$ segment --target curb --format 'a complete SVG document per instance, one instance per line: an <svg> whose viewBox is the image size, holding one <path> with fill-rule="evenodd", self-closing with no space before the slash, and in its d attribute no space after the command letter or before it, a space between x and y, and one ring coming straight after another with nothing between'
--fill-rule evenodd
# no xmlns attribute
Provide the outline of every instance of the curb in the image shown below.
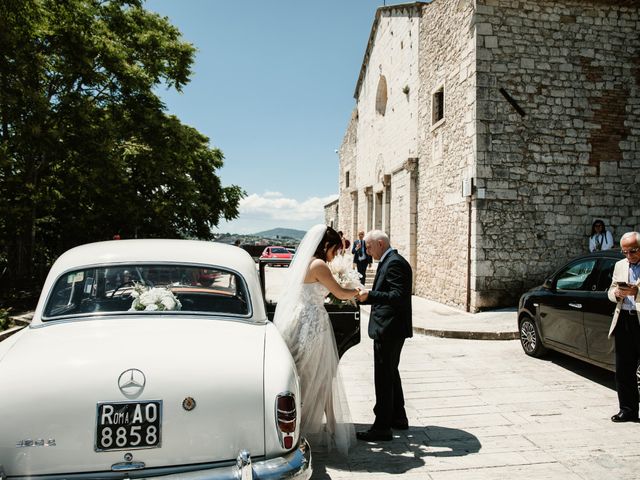
<svg viewBox="0 0 640 480"><path fill-rule="evenodd" d="M442 338L464 339L477 340L512 340L519 339L519 333L516 331L490 332L466 331L430 329L419 327L413 327L413 332L420 334Z"/></svg>

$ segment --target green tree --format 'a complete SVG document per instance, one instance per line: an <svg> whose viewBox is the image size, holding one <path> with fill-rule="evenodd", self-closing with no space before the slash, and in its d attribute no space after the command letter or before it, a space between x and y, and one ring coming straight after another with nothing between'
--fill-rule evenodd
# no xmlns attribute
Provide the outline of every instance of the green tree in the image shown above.
<svg viewBox="0 0 640 480"><path fill-rule="evenodd" d="M236 218L243 190L235 185L223 187L215 171L223 165L222 151L209 147L209 139L169 114L153 89L160 86L180 90L189 80L195 50L166 19L144 9L140 0L0 0L0 211L0 274L3 260L15 277L40 277L53 258L73 245L110 238L117 232L123 237L191 237L211 239L211 229L222 219Z"/></svg>

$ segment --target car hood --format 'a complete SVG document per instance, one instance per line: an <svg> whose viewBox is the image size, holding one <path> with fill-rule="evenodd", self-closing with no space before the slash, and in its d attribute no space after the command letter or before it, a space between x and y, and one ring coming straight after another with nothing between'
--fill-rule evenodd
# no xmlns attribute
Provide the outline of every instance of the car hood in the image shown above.
<svg viewBox="0 0 640 480"><path fill-rule="evenodd" d="M264 418L263 365L265 325L213 318L140 317L136 318L98 319L52 324L26 331L0 361L0 383L3 393L0 399L0 460L8 476L71 472L110 471L114 463L123 462L125 453L132 453L133 461L145 462L146 468L233 460L243 448L255 456L264 455ZM162 402L161 447L150 449L95 452L97 403L158 400ZM145 383L142 393L121 392L118 377L132 367L144 373ZM182 406L188 396L195 401L195 408L189 411Z"/></svg>

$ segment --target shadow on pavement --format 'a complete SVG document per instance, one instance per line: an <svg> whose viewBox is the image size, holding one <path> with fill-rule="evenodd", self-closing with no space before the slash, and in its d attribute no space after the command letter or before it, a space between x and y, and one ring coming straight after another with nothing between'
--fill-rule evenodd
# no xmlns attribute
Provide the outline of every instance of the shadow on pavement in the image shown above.
<svg viewBox="0 0 640 480"><path fill-rule="evenodd" d="M615 373L603 368L555 351L549 351L547 355L539 360L543 360L549 361L583 377L584 378L615 391Z"/></svg>
<svg viewBox="0 0 640 480"><path fill-rule="evenodd" d="M323 480L332 479L327 469L357 472L379 472L393 474L402 474L424 466L428 461L428 457L456 457L478 452L482 447L477 437L463 430L430 425L426 426L415 426L411 425L408 431L394 431L394 440L389 442L370 442L357 441L350 451L348 459L335 452L314 451L312 445L313 465L312 480ZM356 431L368 429L368 425L361 425L355 424Z"/></svg>

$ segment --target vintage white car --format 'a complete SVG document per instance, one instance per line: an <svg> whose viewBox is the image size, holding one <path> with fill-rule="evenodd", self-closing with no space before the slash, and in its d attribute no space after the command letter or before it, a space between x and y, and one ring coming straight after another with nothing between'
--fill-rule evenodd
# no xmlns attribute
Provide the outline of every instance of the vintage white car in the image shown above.
<svg viewBox="0 0 640 480"><path fill-rule="evenodd" d="M0 479L38 478L42 480L85 478L242 479L309 478L311 474L311 452L307 441L299 435L299 385L293 361L276 328L268 320L255 261L241 248L208 242L177 240L120 240L83 245L66 252L55 262L47 278L31 325L0 343Z"/></svg>

